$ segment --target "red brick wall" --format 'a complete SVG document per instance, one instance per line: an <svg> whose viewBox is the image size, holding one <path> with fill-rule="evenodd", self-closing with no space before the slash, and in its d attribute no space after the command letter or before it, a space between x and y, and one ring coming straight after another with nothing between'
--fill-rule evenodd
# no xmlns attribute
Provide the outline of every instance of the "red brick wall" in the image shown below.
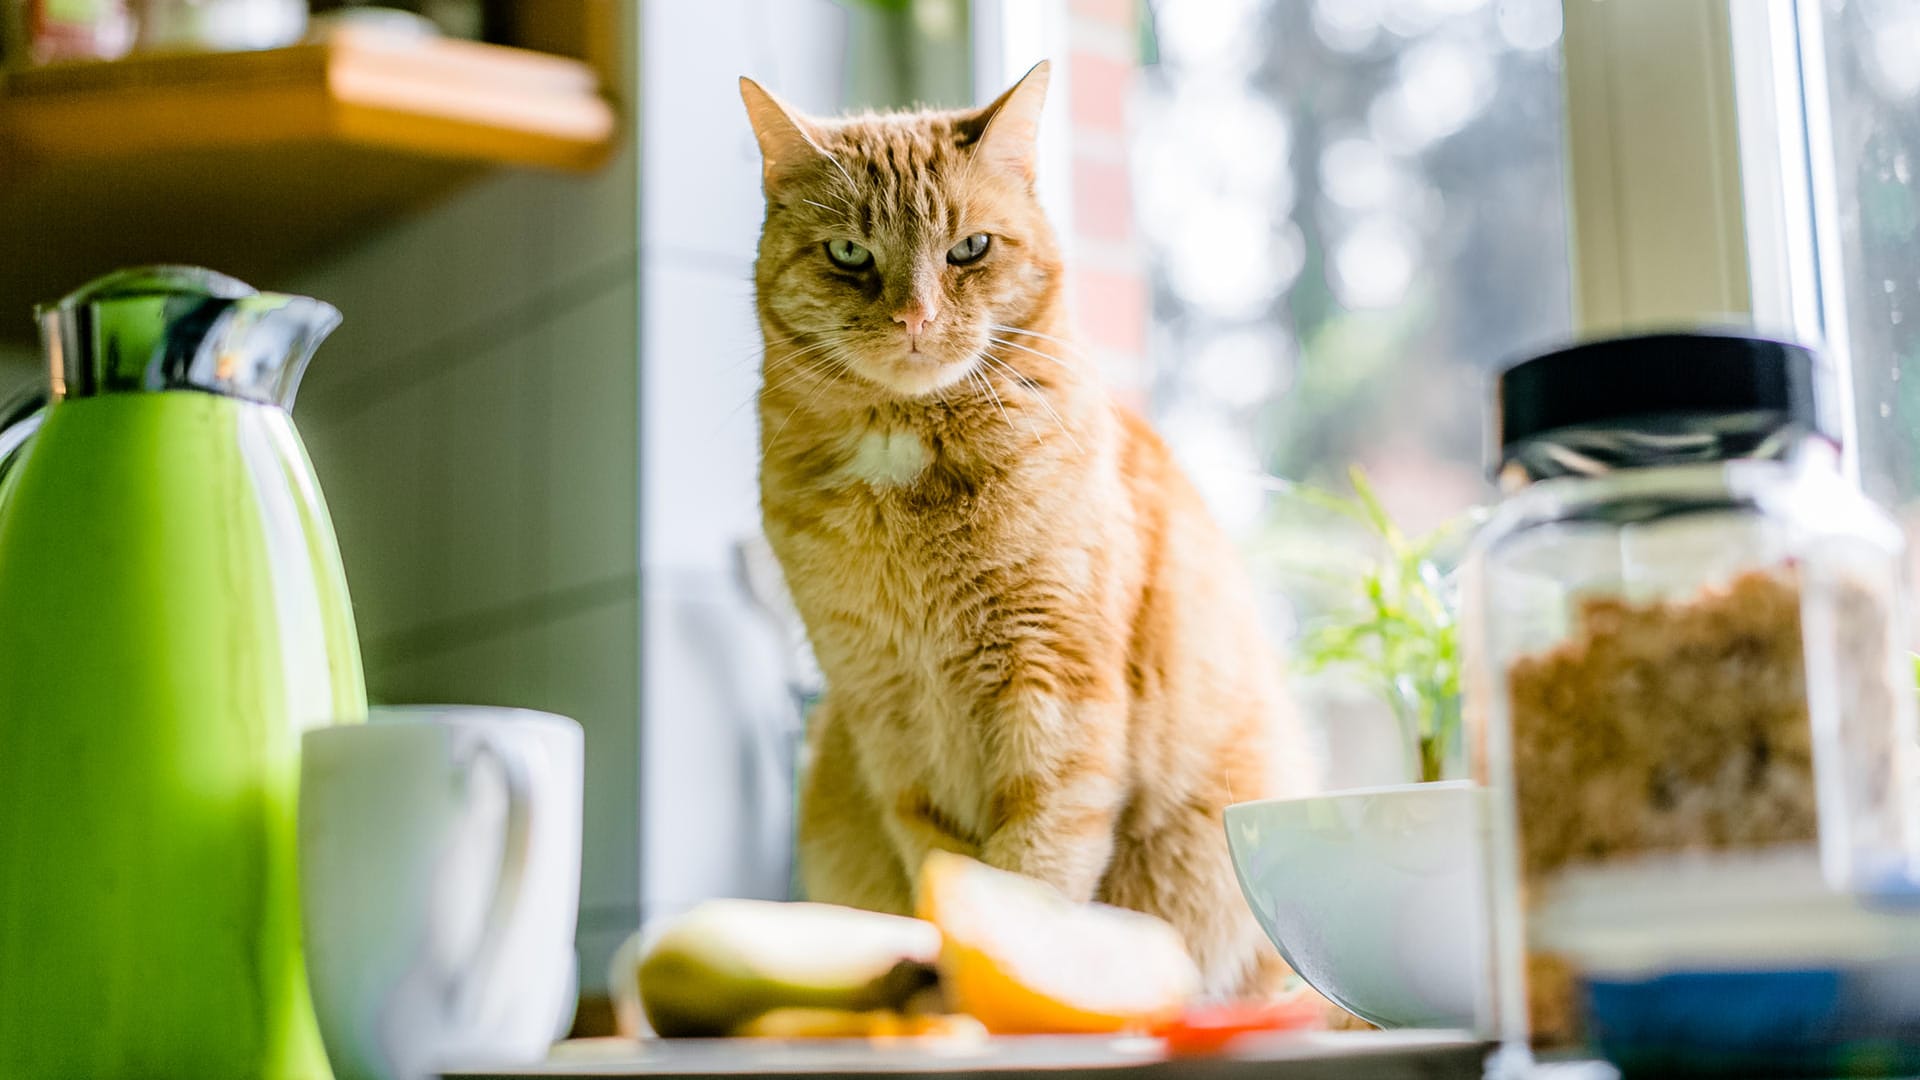
<svg viewBox="0 0 1920 1080"><path fill-rule="evenodd" d="M1128 170L1127 112L1138 67L1138 17L1135 0L1069 0L1069 63L1073 232L1068 244L1080 338L1104 370L1116 394L1133 405L1142 406L1148 381L1146 358L1149 295L1144 260L1136 232Z"/></svg>

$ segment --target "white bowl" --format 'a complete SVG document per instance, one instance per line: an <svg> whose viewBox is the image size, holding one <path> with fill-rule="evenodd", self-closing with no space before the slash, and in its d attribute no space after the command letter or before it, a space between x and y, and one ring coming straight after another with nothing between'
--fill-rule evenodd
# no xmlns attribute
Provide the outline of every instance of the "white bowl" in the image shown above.
<svg viewBox="0 0 1920 1080"><path fill-rule="evenodd" d="M1485 825L1483 789L1468 782L1441 782L1354 790L1307 798L1266 800L1229 805L1224 816L1230 850L1242 890L1262 927L1295 971L1330 1000L1380 1027L1472 1028L1487 972L1483 862Z"/></svg>

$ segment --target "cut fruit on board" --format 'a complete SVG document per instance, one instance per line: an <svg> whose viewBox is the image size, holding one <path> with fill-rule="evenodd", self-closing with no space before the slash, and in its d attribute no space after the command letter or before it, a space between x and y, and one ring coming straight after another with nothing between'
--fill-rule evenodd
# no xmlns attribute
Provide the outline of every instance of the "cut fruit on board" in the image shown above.
<svg viewBox="0 0 1920 1080"><path fill-rule="evenodd" d="M1062 1034L1143 1031L1178 1016L1200 986L1200 975L1177 932L1158 918L1101 904L1076 904L1037 880L998 870L959 855L936 852L924 863L919 882L920 916L938 927L943 939L938 963L943 987L954 1007L977 1018L994 1034Z"/></svg>
<svg viewBox="0 0 1920 1080"><path fill-rule="evenodd" d="M789 1040L812 1039L866 1039L879 1043L896 1041L915 1042L971 1043L988 1037L984 1027L972 1017L956 1014L905 1014L890 1010L858 1012L828 1009L780 1008L764 1013L735 1031L738 1036Z"/></svg>
<svg viewBox="0 0 1920 1080"><path fill-rule="evenodd" d="M1192 1056L1218 1053L1244 1036L1289 1031L1312 1030L1326 1027L1326 1002L1309 989L1275 1002L1239 1002L1195 1007L1154 1029L1154 1034L1164 1040L1171 1056Z"/></svg>
<svg viewBox="0 0 1920 1080"><path fill-rule="evenodd" d="M901 1008L931 984L941 937L934 927L917 920L820 904L717 899L698 906L669 926L638 963L637 980L640 1001L655 1032L666 1037L714 1037L727 1035L772 1009L793 1008L863 1012Z"/></svg>

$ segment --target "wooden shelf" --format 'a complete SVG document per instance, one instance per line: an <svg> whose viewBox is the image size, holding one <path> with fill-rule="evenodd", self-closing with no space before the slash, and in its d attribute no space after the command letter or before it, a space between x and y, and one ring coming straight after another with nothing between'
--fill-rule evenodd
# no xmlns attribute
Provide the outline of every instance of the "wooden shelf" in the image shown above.
<svg viewBox="0 0 1920 1080"><path fill-rule="evenodd" d="M584 61L514 48L446 40L403 40L343 31L323 42L261 52L160 56L23 71L0 80L0 338L30 334L28 307L115 267L158 261L200 262L261 283L386 220L415 208L494 166L585 172L606 160L619 126L594 68Z"/></svg>

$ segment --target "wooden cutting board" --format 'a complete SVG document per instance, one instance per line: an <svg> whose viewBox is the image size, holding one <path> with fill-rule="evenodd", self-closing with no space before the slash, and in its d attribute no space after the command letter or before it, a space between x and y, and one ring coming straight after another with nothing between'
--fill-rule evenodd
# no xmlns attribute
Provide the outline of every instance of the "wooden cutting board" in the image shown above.
<svg viewBox="0 0 1920 1080"><path fill-rule="evenodd" d="M1435 1031L1294 1033L1240 1040L1231 1055L1169 1059L1157 1040L1096 1037L995 1038L971 1047L879 1046L861 1040L793 1042L762 1040L584 1040L560 1044L546 1063L519 1067L458 1066L443 1073L444 1080L526 1080L530 1078L724 1080L748 1076L785 1080L810 1080L827 1075L870 1077L959 1078L1074 1080L1081 1077L1111 1080L1255 1080L1259 1078L1350 1080L1481 1078L1490 1045L1464 1033Z"/></svg>

